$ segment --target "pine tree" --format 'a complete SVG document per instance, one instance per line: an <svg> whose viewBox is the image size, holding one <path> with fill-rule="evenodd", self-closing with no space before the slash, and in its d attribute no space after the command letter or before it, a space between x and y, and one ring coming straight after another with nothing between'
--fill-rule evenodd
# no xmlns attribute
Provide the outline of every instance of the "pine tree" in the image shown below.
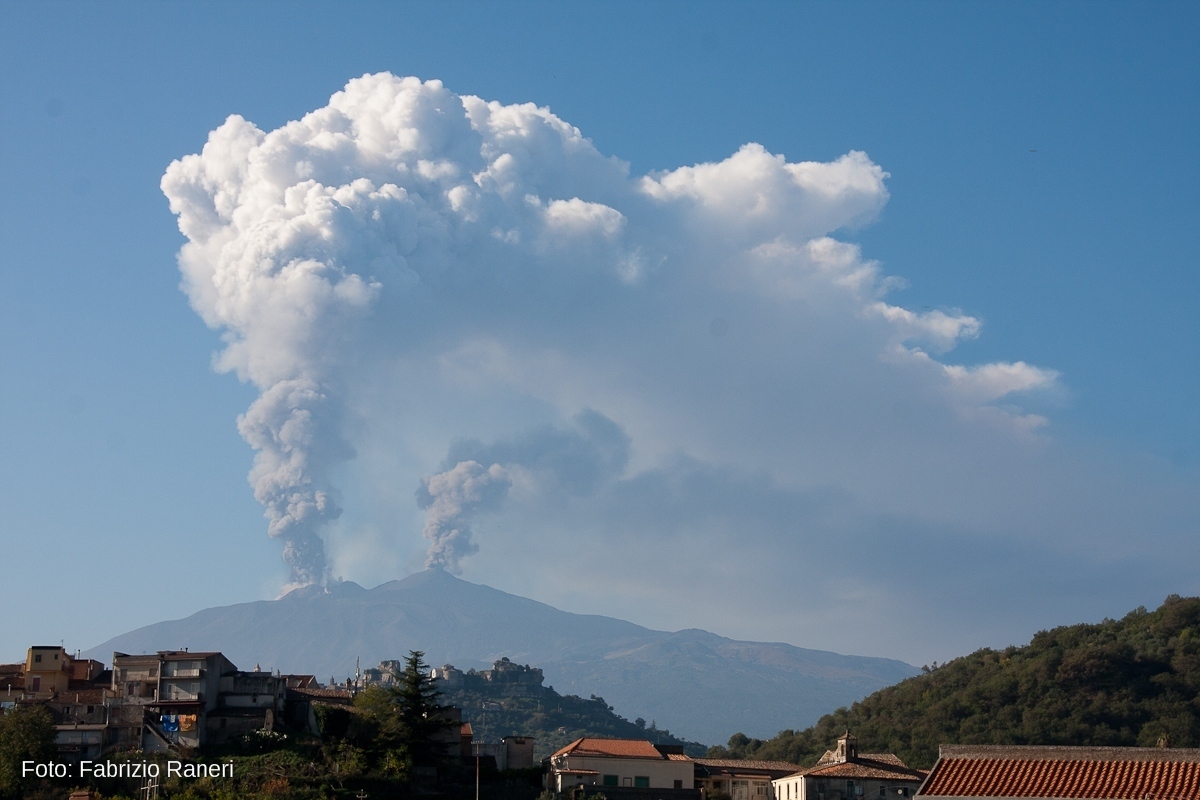
<svg viewBox="0 0 1200 800"><path fill-rule="evenodd" d="M438 740L443 732L457 724L449 719L445 713L446 708L440 704L440 692L436 687L428 667L423 661L424 652L411 650L405 660L405 667L398 686L392 690L392 696L398 711L397 723L399 744L407 753L414 767L435 766L444 756L443 748Z"/></svg>

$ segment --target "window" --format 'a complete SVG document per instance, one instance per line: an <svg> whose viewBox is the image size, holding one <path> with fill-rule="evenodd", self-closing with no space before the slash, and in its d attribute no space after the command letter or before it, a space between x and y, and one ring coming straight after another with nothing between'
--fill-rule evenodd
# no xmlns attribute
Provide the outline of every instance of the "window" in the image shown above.
<svg viewBox="0 0 1200 800"><path fill-rule="evenodd" d="M846 780L846 793L848 797L853 797L855 794L855 782L852 780Z"/></svg>
<svg viewBox="0 0 1200 800"><path fill-rule="evenodd" d="M674 780L673 785L673 789L683 789L683 780Z"/></svg>
<svg viewBox="0 0 1200 800"><path fill-rule="evenodd" d="M881 784L878 791L879 798L884 798L886 795L886 788Z"/></svg>
<svg viewBox="0 0 1200 800"><path fill-rule="evenodd" d="M619 785L619 780L617 775L604 775L602 783L605 786L611 786L615 787Z"/></svg>
<svg viewBox="0 0 1200 800"><path fill-rule="evenodd" d="M35 664L36 663L41 663L42 661L42 655L37 653L34 657Z"/></svg>
<svg viewBox="0 0 1200 800"><path fill-rule="evenodd" d="M756 796L766 796L766 789L765 784L755 784L755 792Z"/></svg>
<svg viewBox="0 0 1200 800"><path fill-rule="evenodd" d="M634 776L634 786L640 788L650 788L650 780L648 776Z"/></svg>

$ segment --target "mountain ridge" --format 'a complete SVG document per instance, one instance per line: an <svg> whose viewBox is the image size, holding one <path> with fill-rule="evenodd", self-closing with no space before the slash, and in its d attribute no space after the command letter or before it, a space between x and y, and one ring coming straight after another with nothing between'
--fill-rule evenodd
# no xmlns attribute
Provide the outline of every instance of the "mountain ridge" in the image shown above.
<svg viewBox="0 0 1200 800"><path fill-rule="evenodd" d="M427 570L368 589L347 580L324 588L302 587L280 598L204 609L182 619L160 622L122 634L88 650L86 655L108 662L113 651L133 653L182 648L219 650L241 667L256 663L266 669L316 674L320 680L347 675L358 658L365 669L381 660L402 657L410 648L424 651L430 664L450 663L462 669L486 667L501 657L543 668L547 683L563 693L604 696L623 716L656 719L690 740L721 742L736 729L765 733L811 724L824 714L918 672L914 667L896 660L844 655L786 644L740 641L698 629L658 631L612 617L565 612L535 600L456 578L440 570Z"/></svg>

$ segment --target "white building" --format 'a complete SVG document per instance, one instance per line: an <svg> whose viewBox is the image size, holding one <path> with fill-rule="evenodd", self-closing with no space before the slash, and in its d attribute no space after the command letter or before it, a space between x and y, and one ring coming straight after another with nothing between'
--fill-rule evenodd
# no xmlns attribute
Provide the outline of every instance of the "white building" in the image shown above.
<svg viewBox="0 0 1200 800"><path fill-rule="evenodd" d="M694 761L682 753L662 752L647 740L580 738L550 756L546 787L552 791L561 793L580 786L619 787L661 789L694 789Z"/></svg>
<svg viewBox="0 0 1200 800"><path fill-rule="evenodd" d="M910 797L917 791L926 775L923 771L910 768L895 755L886 753L860 754L857 747L857 740L848 732L837 740L837 750L826 752L815 766L772 781L774 800L897 800Z"/></svg>

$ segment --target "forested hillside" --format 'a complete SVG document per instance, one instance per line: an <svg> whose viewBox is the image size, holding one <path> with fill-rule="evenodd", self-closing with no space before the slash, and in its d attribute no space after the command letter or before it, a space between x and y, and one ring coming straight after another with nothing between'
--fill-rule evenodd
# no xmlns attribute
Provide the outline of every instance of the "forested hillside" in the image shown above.
<svg viewBox="0 0 1200 800"><path fill-rule="evenodd" d="M705 753L705 745L687 741L640 719L632 722L620 716L600 697L583 698L575 695L560 695L550 687L536 686L527 696L514 696L503 692L501 688L476 685L471 687L442 688L442 702L462 708L463 719L471 723L476 741L495 742L505 735L526 735L535 737L536 756L544 756L582 736L647 739L658 744L682 745L692 756Z"/></svg>
<svg viewBox="0 0 1200 800"><path fill-rule="evenodd" d="M928 768L935 761L939 744L1043 744L1113 746L1154 746L1164 738L1172 746L1199 747L1200 738L1200 599L1171 596L1153 613L1140 607L1120 620L1063 627L1038 633L1027 646L998 650L984 649L934 668L821 718L815 726L801 731L785 730L766 742L736 734L726 747L711 748L710 754L777 759L811 765L847 728L858 737L862 752L894 752L913 767Z"/></svg>

